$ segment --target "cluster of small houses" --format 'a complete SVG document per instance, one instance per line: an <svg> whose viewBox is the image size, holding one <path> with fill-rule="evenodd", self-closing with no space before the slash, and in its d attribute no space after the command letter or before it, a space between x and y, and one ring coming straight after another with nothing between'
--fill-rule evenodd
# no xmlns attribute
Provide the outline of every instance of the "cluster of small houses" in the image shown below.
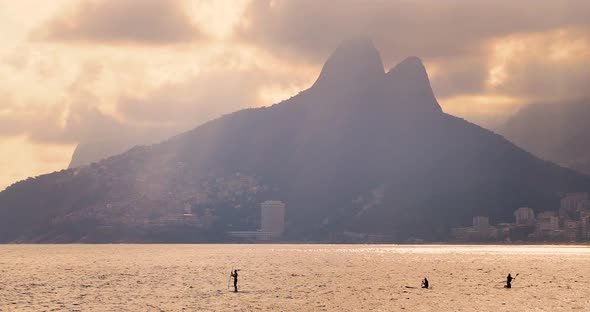
<svg viewBox="0 0 590 312"><path fill-rule="evenodd" d="M534 210L528 207L518 208L514 213L516 223L500 223L496 225L490 225L489 218L485 216L477 216L473 218L473 225L469 227L452 228L451 232L454 239L458 241L503 241L507 242L516 241L542 241L569 242L590 241L590 193L568 193L561 199L559 212L547 211L535 215Z"/></svg>

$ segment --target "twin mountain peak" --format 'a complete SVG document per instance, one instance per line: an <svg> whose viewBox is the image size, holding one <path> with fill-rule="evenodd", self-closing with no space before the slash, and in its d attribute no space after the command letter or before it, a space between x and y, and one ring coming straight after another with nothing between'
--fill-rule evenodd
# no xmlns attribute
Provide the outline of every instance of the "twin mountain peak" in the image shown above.
<svg viewBox="0 0 590 312"><path fill-rule="evenodd" d="M413 56L407 58L386 73L383 64L379 51L375 47L370 39L359 38L343 42L328 59L324 65L318 79L310 89L322 93L328 93L333 95L344 94L348 96L354 95L365 96L370 96L372 91L374 96L381 97L391 105L408 111L431 112L442 112L441 108L433 94L425 67L420 59Z"/></svg>
<svg viewBox="0 0 590 312"><path fill-rule="evenodd" d="M474 215L490 216L490 222L509 222L515 209L526 206L538 212L557 208L563 193L590 190L590 178L535 157L498 135L462 119L443 113L433 94L424 66L418 58L409 57L386 73L378 52L368 39L355 39L344 43L330 56L313 86L290 99L269 107L248 109L229 114L152 146L135 148L92 165L62 171L16 183L0 193L0 241L54 241L66 237L68 241L142 241L143 237L164 241L169 233L161 237L143 228L138 233L135 226L159 222L190 207L196 214L211 210L216 219L215 231L190 232L195 241L214 241L223 238L221 234L240 225L253 227L259 212L259 203L268 199L282 200L287 206L287 237L297 240L327 241L331 233L346 231L383 234L400 239L414 236L434 240L447 239L450 227L470 224ZM100 233L104 225L117 227L117 233L131 233L129 237ZM178 235L171 241L186 241L187 235Z"/></svg>

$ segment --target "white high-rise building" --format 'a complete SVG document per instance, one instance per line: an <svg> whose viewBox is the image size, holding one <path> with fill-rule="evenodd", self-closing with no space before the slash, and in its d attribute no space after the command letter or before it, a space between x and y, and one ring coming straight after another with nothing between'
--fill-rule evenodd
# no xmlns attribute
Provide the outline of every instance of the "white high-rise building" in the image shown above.
<svg viewBox="0 0 590 312"><path fill-rule="evenodd" d="M261 206L261 231L265 232L275 233L281 236L284 232L285 226L285 204L280 201L270 200L262 203Z"/></svg>
<svg viewBox="0 0 590 312"><path fill-rule="evenodd" d="M522 207L517 209L514 213L516 220L516 224L523 225L533 225L535 222L535 217L533 209L526 207Z"/></svg>
<svg viewBox="0 0 590 312"><path fill-rule="evenodd" d="M487 233L489 230L490 226L489 221L489 217L483 216L477 216L473 218L473 229L478 232L483 233Z"/></svg>
<svg viewBox="0 0 590 312"><path fill-rule="evenodd" d="M538 215L536 219L536 228L537 232L548 232L555 231L559 230L559 218L556 213L551 211L546 211L548 212L543 212Z"/></svg>
<svg viewBox="0 0 590 312"><path fill-rule="evenodd" d="M580 192L578 193L570 193L566 194L566 196L561 199L560 206L560 210L564 211L568 211L570 212L579 210L581 207L580 206L584 205L585 201L590 200L590 193Z"/></svg>

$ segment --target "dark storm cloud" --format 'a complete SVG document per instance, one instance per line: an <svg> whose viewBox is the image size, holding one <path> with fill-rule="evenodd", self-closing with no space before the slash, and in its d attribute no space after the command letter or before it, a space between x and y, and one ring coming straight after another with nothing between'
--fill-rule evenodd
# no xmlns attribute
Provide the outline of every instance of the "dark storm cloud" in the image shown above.
<svg viewBox="0 0 590 312"><path fill-rule="evenodd" d="M99 99L93 94L87 91L89 85L100 76L100 66L91 63L86 65L77 78L68 88L69 104L58 105L42 110L34 105L18 108L5 113L0 112L0 136L26 135L31 141L41 143L73 143L105 140L125 134L131 134L139 142L150 141L145 138L156 138L161 139L195 127L204 122L245 107L259 105L258 93L260 86L269 81L280 84L289 81L288 77L282 77L267 74L257 68L233 71L227 70L201 73L183 82L165 85L142 96L125 95L117 100L117 108L123 119L119 120L103 113L93 106ZM7 104L8 96L3 101L7 107L16 106ZM60 122L65 115L65 122Z"/></svg>
<svg viewBox="0 0 590 312"><path fill-rule="evenodd" d="M539 99L551 99L554 101L561 99L569 99L590 98L590 63L590 58L580 63L558 64L547 62L543 60L524 60L521 62L515 62L508 65L506 70L511 73L506 80L496 91L503 94L514 96L523 95L531 95Z"/></svg>
<svg viewBox="0 0 590 312"><path fill-rule="evenodd" d="M191 22L190 18L183 12L182 4L178 1L146 0L109 0L91 1L87 0L79 3L68 12L64 12L50 20L31 34L34 39L54 41L102 43L168 44L170 43L189 42L199 38L201 34Z"/></svg>
<svg viewBox="0 0 590 312"><path fill-rule="evenodd" d="M590 35L590 1L580 0L555 1L551 0L496 1L470 0L431 1L349 0L337 1L291 0L253 1L245 12L244 21L236 30L235 35L238 40L261 46L286 57L321 64L338 43L353 36L363 35L372 38L384 59L385 66L391 66L409 55L418 56L428 63L434 64L442 73L433 79L433 86L438 96L482 93L488 76L490 48L489 41L513 34L540 33L566 28L575 29L579 35L586 36ZM530 65L520 74L525 78L510 90L511 94L528 92L551 82L550 74L565 74L565 69L548 66L536 66ZM540 75L536 70L541 68L551 71ZM583 78L587 74L578 74ZM553 88L543 89L549 92Z"/></svg>
<svg viewBox="0 0 590 312"><path fill-rule="evenodd" d="M16 120L13 113L7 114L9 113L0 114L0 136L11 136L23 134L26 130L25 125L21 120Z"/></svg>
<svg viewBox="0 0 590 312"><path fill-rule="evenodd" d="M66 107L53 107L52 109L40 110L36 108L25 108L5 114L0 114L0 136L6 136L25 135L34 142L45 143L73 143L90 138L97 135L104 136L116 135L126 129L125 125L106 115L94 108L86 105L81 104L72 106L65 123L65 127L61 127L59 120Z"/></svg>
<svg viewBox="0 0 590 312"><path fill-rule="evenodd" d="M113 136L129 131L132 127L105 114L98 110L95 105L100 102L96 95L91 91L93 83L99 80L103 72L103 68L99 62L87 62L81 68L77 76L65 89L64 95L61 101L54 103L44 103L32 102L18 103L7 95L0 97L0 101L6 111L0 113L0 136L9 136L24 135L33 142L40 143L70 144L95 138Z"/></svg>
<svg viewBox="0 0 590 312"><path fill-rule="evenodd" d="M486 60L479 55L466 55L466 56L454 58L448 58L443 61L435 63L438 74L431 78L431 84L436 96L442 98L459 94L480 94L484 89L488 73Z"/></svg>
<svg viewBox="0 0 590 312"><path fill-rule="evenodd" d="M259 70L232 71L228 70L202 73L182 83L166 85L151 93L146 97L123 97L118 103L118 110L130 121L141 123L151 123L177 125L184 128L196 126L201 123L224 114L237 110L244 107L256 105L258 88L269 78Z"/></svg>
<svg viewBox="0 0 590 312"><path fill-rule="evenodd" d="M590 25L590 2L582 0L558 1L547 0L499 1L468 0L432 1L421 0L413 1L372 0L366 1L355 0L331 1L299 0L278 0L276 1L253 1L245 13L245 21L237 30L237 36L243 40L264 45L279 51L289 51L316 60L321 60L342 40L358 35L367 35L375 40L387 62L395 61L409 55L417 55L424 58L454 57L477 48L477 44L485 39L520 32L535 32L573 25Z"/></svg>

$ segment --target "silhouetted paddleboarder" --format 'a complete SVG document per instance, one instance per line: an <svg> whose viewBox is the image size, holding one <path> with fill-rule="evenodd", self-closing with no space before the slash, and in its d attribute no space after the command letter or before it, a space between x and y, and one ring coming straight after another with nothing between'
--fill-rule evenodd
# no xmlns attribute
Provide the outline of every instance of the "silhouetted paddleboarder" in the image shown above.
<svg viewBox="0 0 590 312"><path fill-rule="evenodd" d="M506 285L503 287L507 288L511 288L511 284L514 279L519 275L517 273L515 277L513 277L512 278L511 273L509 273L506 279Z"/></svg>
<svg viewBox="0 0 590 312"><path fill-rule="evenodd" d="M421 288L428 289L429 287L429 282L427 278L425 277L422 282L421 287Z"/></svg>
<svg viewBox="0 0 590 312"><path fill-rule="evenodd" d="M234 280L234 292L238 292L237 281L238 283L238 271L237 269L233 271L234 272L230 274L231 278L232 276Z"/></svg>

